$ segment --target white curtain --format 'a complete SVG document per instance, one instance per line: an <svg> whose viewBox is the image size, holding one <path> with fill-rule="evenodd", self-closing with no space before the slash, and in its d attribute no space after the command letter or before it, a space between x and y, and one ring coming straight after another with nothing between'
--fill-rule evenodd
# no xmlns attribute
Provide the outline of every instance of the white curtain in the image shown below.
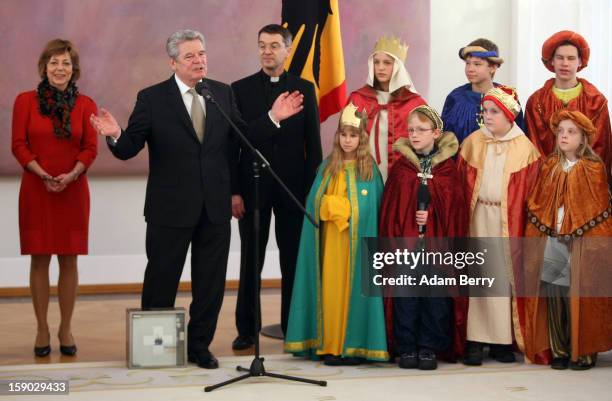
<svg viewBox="0 0 612 401"><path fill-rule="evenodd" d="M546 39L556 32L563 30L573 30L583 35L589 44L591 53L588 66L577 74L595 85L610 101L612 94L612 24L612 1L608 0L512 0L511 53L514 60L511 81L516 83L521 102L524 105L531 94L542 86L545 80L554 75L545 68L541 61L541 46Z"/></svg>

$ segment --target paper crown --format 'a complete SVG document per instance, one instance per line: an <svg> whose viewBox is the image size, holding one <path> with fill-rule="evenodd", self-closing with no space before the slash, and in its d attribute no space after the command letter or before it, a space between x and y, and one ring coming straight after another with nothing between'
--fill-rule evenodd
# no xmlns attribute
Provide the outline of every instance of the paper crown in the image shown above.
<svg viewBox="0 0 612 401"><path fill-rule="evenodd" d="M382 51L390 54L394 56L403 62L406 62L407 53L409 46L403 42L399 38L392 36L383 36L377 41L375 45L374 52Z"/></svg>
<svg viewBox="0 0 612 401"><path fill-rule="evenodd" d="M486 100L491 100L499 106L511 122L517 117L521 110L521 107L518 100L518 96L514 88L501 85L489 90L482 99L482 103Z"/></svg>
<svg viewBox="0 0 612 401"><path fill-rule="evenodd" d="M343 109L341 114L340 121L340 125L346 125L351 126L356 128L360 128L362 123L362 116L359 112L357 107L351 102Z"/></svg>

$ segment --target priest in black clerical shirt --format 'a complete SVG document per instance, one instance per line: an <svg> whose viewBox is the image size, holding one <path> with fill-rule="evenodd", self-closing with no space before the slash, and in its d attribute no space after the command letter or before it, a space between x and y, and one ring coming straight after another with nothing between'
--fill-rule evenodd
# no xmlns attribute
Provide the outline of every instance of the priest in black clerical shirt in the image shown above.
<svg viewBox="0 0 612 401"><path fill-rule="evenodd" d="M280 93L298 91L304 95L303 110L280 124L280 129L273 132L249 132L249 139L270 163L274 170L298 199L304 201L316 174L316 170L322 160L319 117L314 84L284 71L284 63L291 51L292 36L288 29L276 24L264 26L258 33L258 46L262 68L259 72L235 82L231 85L234 92L237 105L245 122L257 119L267 112L274 123L277 118L269 111L274 100ZM284 333L287 325L303 216L301 212L269 174L262 172L260 180L260 253L262 267L269 234L272 210L275 217L275 232L278 245L282 282L281 325ZM232 212L239 220L241 248L240 282L236 310L236 323L238 334L231 347L236 350L245 349L253 345L255 333L254 280L253 272L255 268L253 239L254 235L253 222L254 191L252 166L253 158L248 150L242 150L240 157L240 195L232 196Z"/></svg>

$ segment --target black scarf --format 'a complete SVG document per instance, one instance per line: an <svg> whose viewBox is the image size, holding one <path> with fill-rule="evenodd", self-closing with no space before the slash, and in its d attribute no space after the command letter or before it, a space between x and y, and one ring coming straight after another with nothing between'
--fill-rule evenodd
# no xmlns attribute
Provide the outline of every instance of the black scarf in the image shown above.
<svg viewBox="0 0 612 401"><path fill-rule="evenodd" d="M53 123L54 133L57 138L62 139L69 139L71 136L71 125L70 114L74 107L78 94L78 89L73 81L70 81L65 91L61 91L50 85L48 79L46 78L39 83L37 90L40 111L42 115L50 117Z"/></svg>

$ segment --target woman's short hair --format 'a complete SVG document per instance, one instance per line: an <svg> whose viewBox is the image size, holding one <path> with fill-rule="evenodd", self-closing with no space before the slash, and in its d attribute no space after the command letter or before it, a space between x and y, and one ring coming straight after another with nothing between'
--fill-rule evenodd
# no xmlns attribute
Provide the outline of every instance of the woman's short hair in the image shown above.
<svg viewBox="0 0 612 401"><path fill-rule="evenodd" d="M38 60L38 67L39 75L42 79L46 78L46 74L47 72L46 67L49 61L53 56L68 53L70 57L72 65L72 74L71 81L77 81L80 77L80 73L79 54L72 42L71 41L57 38L50 41L46 44Z"/></svg>

